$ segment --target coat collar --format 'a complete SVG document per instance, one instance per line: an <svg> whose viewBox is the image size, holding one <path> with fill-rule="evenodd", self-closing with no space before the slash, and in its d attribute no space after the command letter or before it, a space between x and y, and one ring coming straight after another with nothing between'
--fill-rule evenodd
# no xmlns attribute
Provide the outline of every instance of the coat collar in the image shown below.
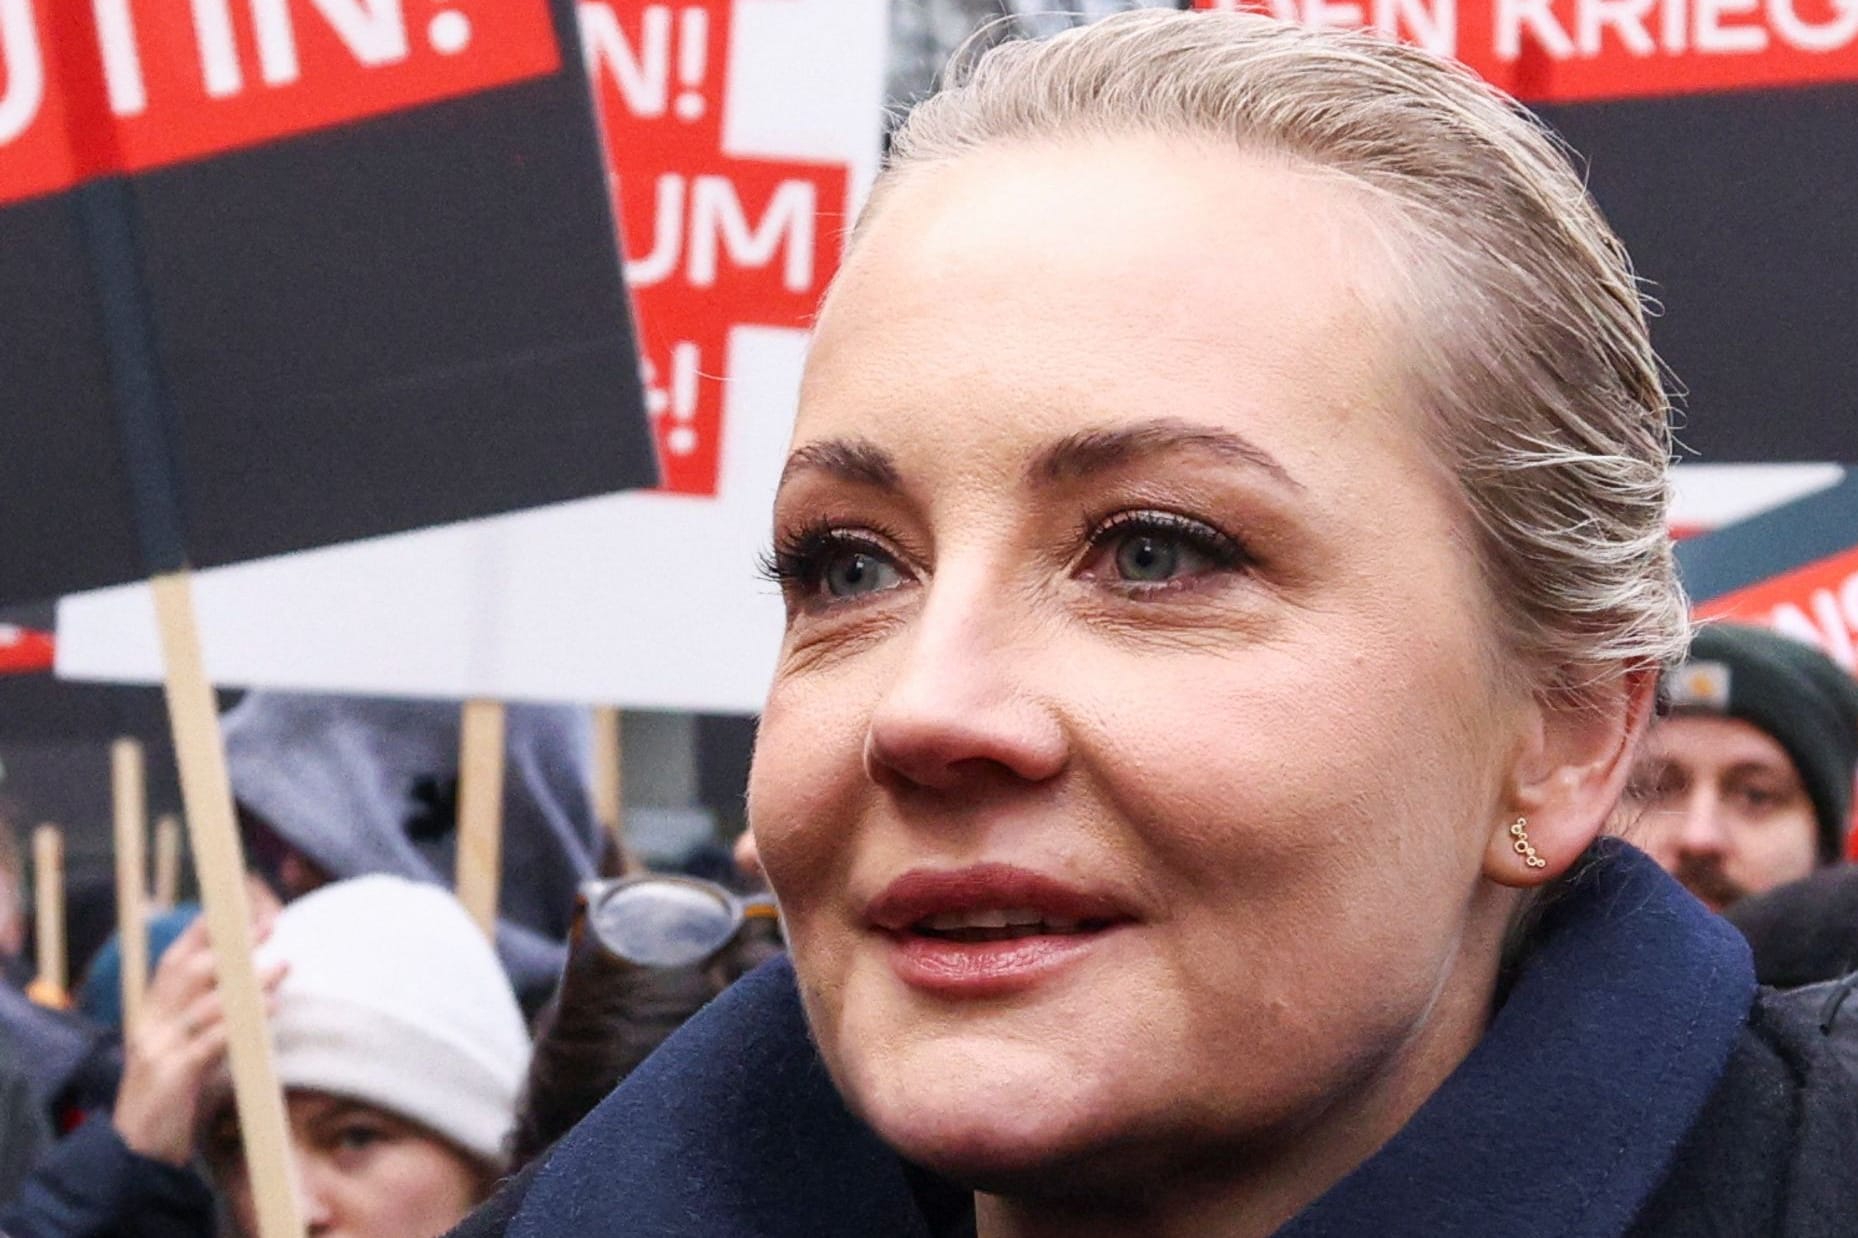
<svg viewBox="0 0 1858 1238"><path fill-rule="evenodd" d="M1605 840L1584 861L1585 869L1545 919L1510 993L1480 1043L1396 1137L1279 1232L1279 1238L1375 1234L1385 1238L1478 1234L1523 1238L1610 1238L1625 1233L1641 1206L1666 1176L1674 1155L1721 1077L1754 999L1755 980L1747 946L1731 926L1709 912L1642 854L1615 840Z"/></svg>
<svg viewBox="0 0 1858 1238"><path fill-rule="evenodd" d="M1504 1234L1508 1238L1616 1238L1669 1170L1673 1155L1722 1073L1755 995L1752 967L1740 937L1633 849L1609 840L1597 845L1564 897L1544 918L1520 973L1482 1042L1393 1140L1281 1230L1279 1238L1378 1235L1387 1238ZM843 1106L808 1038L791 968L780 960L746 978L688 1024L556 1148L508 1231L513 1238L561 1234L665 1235L727 1234L744 1238L929 1238L958 1230L966 1194L910 1170Z"/></svg>

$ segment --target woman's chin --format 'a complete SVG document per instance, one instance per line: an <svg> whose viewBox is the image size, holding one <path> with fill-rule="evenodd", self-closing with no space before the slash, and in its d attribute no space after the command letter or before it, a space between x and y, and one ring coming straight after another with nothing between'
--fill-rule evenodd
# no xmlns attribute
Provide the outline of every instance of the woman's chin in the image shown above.
<svg viewBox="0 0 1858 1238"><path fill-rule="evenodd" d="M941 1176L976 1189L1003 1192L1046 1179L1089 1153L1091 1141L1048 1120L1026 1122L1002 1121L995 1109L985 1114L916 1114L903 1123L879 1124L878 1133L905 1158Z"/></svg>
<svg viewBox="0 0 1858 1238"><path fill-rule="evenodd" d="M1106 1098L1079 1094L1073 1079L1069 1094L1054 1081L1065 1077L1057 1064L1050 1064L1033 1074L1008 1070L896 1070L861 1092L860 1112L878 1135L907 1159L941 1175L981 1189L1000 1189L996 1184L1036 1180L1088 1157L1115 1138Z"/></svg>

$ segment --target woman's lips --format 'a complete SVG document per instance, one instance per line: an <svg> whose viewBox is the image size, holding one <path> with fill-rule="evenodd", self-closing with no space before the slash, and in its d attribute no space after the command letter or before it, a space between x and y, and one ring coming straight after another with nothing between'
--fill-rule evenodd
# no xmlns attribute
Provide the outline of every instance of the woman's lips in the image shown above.
<svg viewBox="0 0 1858 1238"><path fill-rule="evenodd" d="M890 962L901 980L915 988L950 997L996 996L1026 989L1088 954L1134 917L1112 897L1011 865L987 864L955 870L915 870L893 882L866 908L866 921L884 942Z"/></svg>

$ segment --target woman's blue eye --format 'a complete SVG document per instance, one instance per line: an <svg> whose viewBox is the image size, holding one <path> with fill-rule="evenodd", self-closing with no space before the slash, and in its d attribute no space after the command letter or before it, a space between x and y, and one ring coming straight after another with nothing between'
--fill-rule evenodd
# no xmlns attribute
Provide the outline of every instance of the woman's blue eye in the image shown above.
<svg viewBox="0 0 1858 1238"><path fill-rule="evenodd" d="M1132 530L1115 537L1112 545L1115 576L1123 582L1138 584L1161 584L1181 577L1203 574L1221 565L1215 556L1195 545L1188 536L1170 531Z"/></svg>
<svg viewBox="0 0 1858 1238"><path fill-rule="evenodd" d="M879 540L886 534L819 525L781 536L760 565L763 576L779 584L791 607L798 605L829 605L895 589L911 580L907 570Z"/></svg>
<svg viewBox="0 0 1858 1238"><path fill-rule="evenodd" d="M1168 540L1145 534L1125 537L1117 547L1115 559L1118 572L1122 579L1134 582L1161 582L1172 578L1176 574L1181 556L1180 547Z"/></svg>
<svg viewBox="0 0 1858 1238"><path fill-rule="evenodd" d="M822 582L828 594L840 598L852 598L882 591L896 586L903 580L896 567L884 559L865 550L845 548L829 556L822 573Z"/></svg>

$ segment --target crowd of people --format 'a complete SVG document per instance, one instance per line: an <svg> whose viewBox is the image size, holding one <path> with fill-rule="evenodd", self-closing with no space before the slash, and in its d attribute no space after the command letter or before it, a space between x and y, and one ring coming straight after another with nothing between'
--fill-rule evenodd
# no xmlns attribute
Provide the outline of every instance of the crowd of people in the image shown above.
<svg viewBox="0 0 1858 1238"><path fill-rule="evenodd" d="M1858 1209L1858 868L1848 864L1858 758L1858 681L1819 650L1758 627L1691 622L1668 535L1672 412L1630 263L1564 152L1526 112L1458 66L1387 38L1307 29L1254 14L1141 12L990 49L904 121L817 321L767 566L787 600L787 626L748 785L749 824L731 880L631 870L589 809L588 733L574 709L511 709L500 923L487 935L445 887L456 852L456 708L252 692L224 720L270 1035L303 1220L319 1238L655 1235L894 1238L1851 1235ZM116 948L96 950L69 1011L0 985L0 1232L12 1238L257 1234L209 931L187 907L153 926L158 956L138 1018L121 1029Z"/></svg>
<svg viewBox="0 0 1858 1238"><path fill-rule="evenodd" d="M616 841L596 824L589 801L589 738L585 710L513 706L508 715L501 920L492 940L445 887L456 849L458 710L446 705L251 692L223 721L249 874L246 880L276 1076L283 1089L300 1212L310 1235L373 1238L438 1235L455 1225L507 1175L546 1149L697 1009L780 945L772 917L702 916L678 900L737 906L739 893L701 878L638 874L601 879L623 867ZM113 938L75 962L82 976L67 1003L48 1008L23 996L29 964L15 952L0 1005L5 1111L0 1231L10 1238L208 1238L259 1233L227 1059L229 1037L205 917L190 903L150 920L152 974L134 1027L123 1027L120 948ZM641 950L724 921L725 929L694 955L642 955ZM599 916L621 888L644 908ZM20 875L17 840L4 830L7 872Z"/></svg>

